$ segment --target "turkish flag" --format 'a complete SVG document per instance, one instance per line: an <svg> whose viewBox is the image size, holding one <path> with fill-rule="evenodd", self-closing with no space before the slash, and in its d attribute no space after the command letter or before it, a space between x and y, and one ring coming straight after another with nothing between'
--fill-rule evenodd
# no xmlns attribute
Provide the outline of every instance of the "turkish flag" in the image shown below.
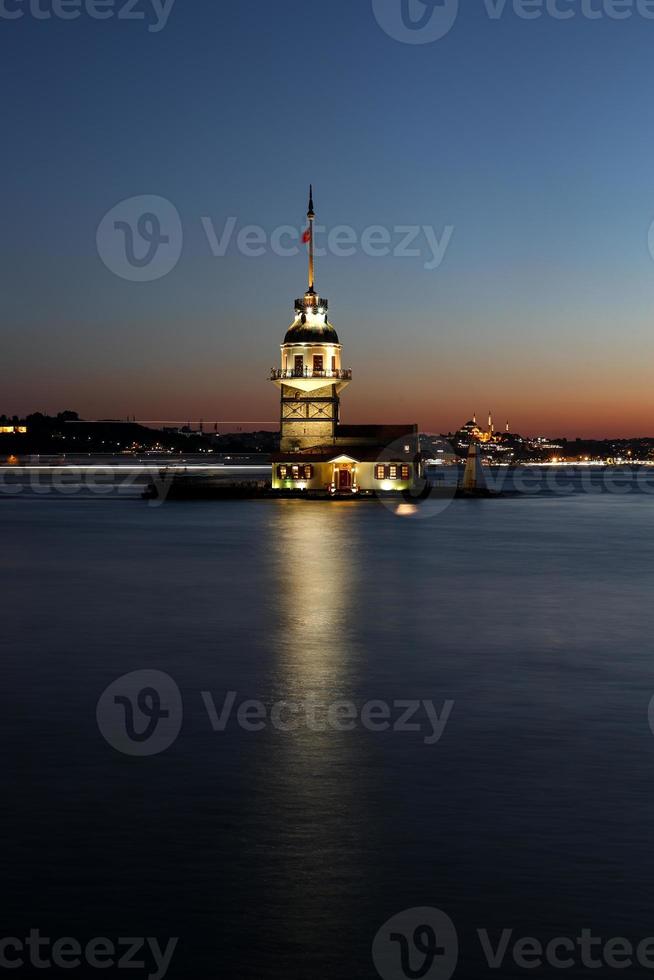
<svg viewBox="0 0 654 980"><path fill-rule="evenodd" d="M303 244L308 244L311 240L312 236L312 232L310 227L304 233L302 237L302 240Z"/></svg>

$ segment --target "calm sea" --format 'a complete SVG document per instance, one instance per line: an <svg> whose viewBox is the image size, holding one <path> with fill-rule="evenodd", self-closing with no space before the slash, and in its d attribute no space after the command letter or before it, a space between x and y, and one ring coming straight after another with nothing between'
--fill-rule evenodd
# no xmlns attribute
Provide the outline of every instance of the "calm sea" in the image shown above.
<svg viewBox="0 0 654 980"><path fill-rule="evenodd" d="M559 976L554 965L524 970L509 951L519 937L578 937L585 928L604 941L625 936L635 944L654 933L654 741L647 710L654 691L654 497L648 493L576 493L451 502L427 516L372 503L255 502L147 505L135 498L25 494L0 498L2 645L2 936L93 937L180 937L166 976L188 980L250 978L260 980L371 980L379 975L370 953L373 940L386 921L404 910L427 906L447 913L459 937L458 978ZM155 685L122 680L123 703L101 695L118 677L147 669L170 677L159 704ZM423 957L412 947L412 974L391 965L396 939L380 975L449 978L446 957L422 974ZM514 930L502 968L491 970L484 958L479 929L497 946L504 930ZM152 721L154 742L119 737L131 695L137 738ZM124 970L80 968L66 976L124 976ZM576 952L567 976L587 975ZM421 708L400 722L416 700ZM604 964L595 976L616 974Z"/></svg>

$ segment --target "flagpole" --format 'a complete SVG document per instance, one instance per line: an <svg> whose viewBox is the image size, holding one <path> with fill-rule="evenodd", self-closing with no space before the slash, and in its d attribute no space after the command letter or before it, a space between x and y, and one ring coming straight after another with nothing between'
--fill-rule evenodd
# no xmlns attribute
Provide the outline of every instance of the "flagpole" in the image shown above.
<svg viewBox="0 0 654 980"><path fill-rule="evenodd" d="M315 216L313 200L313 188L310 184L310 191L309 208L307 216L309 221L310 238L309 243L309 291L314 292L315 271L314 262L314 222Z"/></svg>

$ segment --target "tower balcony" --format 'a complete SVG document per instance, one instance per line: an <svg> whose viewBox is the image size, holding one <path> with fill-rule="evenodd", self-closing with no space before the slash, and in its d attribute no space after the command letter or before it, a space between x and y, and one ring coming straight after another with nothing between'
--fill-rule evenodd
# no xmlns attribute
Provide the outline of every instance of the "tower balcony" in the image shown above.
<svg viewBox="0 0 654 980"><path fill-rule="evenodd" d="M301 369L272 369L270 380L275 381L288 381L292 382L299 379L318 379L330 381L352 381L352 370L314 370L307 367Z"/></svg>
<svg viewBox="0 0 654 980"><path fill-rule="evenodd" d="M288 388L307 393L317 391L328 386L333 386L338 394L352 381L352 370L314 370L307 367L287 370L281 369L272 369L270 379L281 389Z"/></svg>

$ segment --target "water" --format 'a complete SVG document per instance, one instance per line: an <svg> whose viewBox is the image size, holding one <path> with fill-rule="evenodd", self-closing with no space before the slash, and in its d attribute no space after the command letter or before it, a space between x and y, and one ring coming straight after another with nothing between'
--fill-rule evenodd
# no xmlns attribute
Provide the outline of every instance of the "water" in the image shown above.
<svg viewBox="0 0 654 980"><path fill-rule="evenodd" d="M180 937L167 976L174 978L375 978L370 946L381 924L403 909L429 905L444 910L454 922L462 948L456 977L560 976L552 966L525 972L508 956L499 972L485 964L476 930L487 928L495 945L503 928L546 941L555 936L577 937L585 926L605 940L623 935L637 942L653 933L654 740L647 719L654 688L652 573L654 503L649 495L576 495L454 502L433 519L402 518L380 505L266 501L148 506L137 499L27 496L0 500L3 664L2 693L4 936L25 936L31 927L50 937ZM432 730L422 710L419 732L372 732L357 721L353 730L244 731L233 718L222 733L213 732L201 692L211 692L218 711L229 691L270 708L280 700L317 704L383 702L418 699L455 704L438 743L424 744ZM185 715L179 738L160 755L131 758L107 744L96 724L96 705L103 690L120 675L143 669L165 671L181 689ZM587 975L577 960L567 976Z"/></svg>

